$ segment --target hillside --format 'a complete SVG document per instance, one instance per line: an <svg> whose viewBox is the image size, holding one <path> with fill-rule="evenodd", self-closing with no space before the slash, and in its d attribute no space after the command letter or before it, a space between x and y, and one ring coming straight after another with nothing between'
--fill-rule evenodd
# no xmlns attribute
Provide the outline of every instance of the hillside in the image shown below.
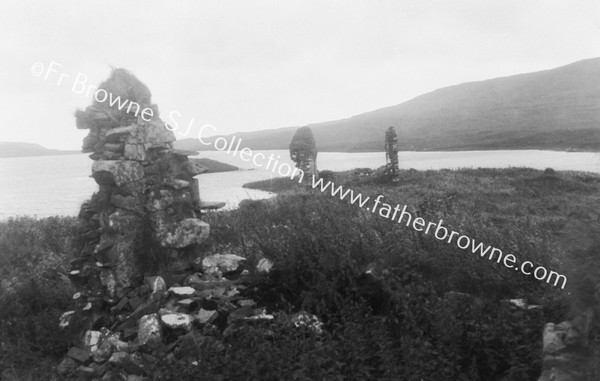
<svg viewBox="0 0 600 381"><path fill-rule="evenodd" d="M43 156L55 155L59 155L79 153L79 151L71 150L67 151L63 150L49 149L37 144L30 143L14 142L0 142L0 158L9 157Z"/></svg>
<svg viewBox="0 0 600 381"><path fill-rule="evenodd" d="M388 126L396 126L400 150L549 149L569 149L595 151L600 147L600 57L577 62L550 70L461 84L436 90L395 106L388 107L340 120L309 125L313 132L320 151L382 151L384 131ZM237 133L247 147L254 149L287 149L297 127L289 127L279 129ZM207 149L194 139L185 139L177 143L193 149Z"/></svg>

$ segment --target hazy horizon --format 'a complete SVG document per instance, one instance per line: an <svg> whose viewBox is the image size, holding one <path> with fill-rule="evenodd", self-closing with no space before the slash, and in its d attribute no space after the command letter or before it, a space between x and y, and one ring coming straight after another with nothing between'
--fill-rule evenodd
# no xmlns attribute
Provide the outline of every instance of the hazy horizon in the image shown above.
<svg viewBox="0 0 600 381"><path fill-rule="evenodd" d="M137 5L112 1L92 5L63 1L45 6L11 1L2 4L0 29L3 33L4 69L0 75L0 98L5 108L6 121L0 129L0 141L36 143L48 148L78 150L87 131L76 130L73 112L90 104L91 98L73 92L70 85L79 71L89 77L88 84L97 85L109 76L111 66L127 68L148 85L165 121L171 111L179 111L182 129L194 118L194 125L187 137L195 137L200 126L212 123L220 134L290 127L339 119L398 104L436 89L457 84L549 69L600 56L600 4L590 1L483 2L471 0L454 2L435 1L426 3L381 1L373 2L261 1L250 3L229 1L196 3L190 1L169 5L155 1ZM31 75L32 64L39 61L47 66L52 61L62 64L47 80ZM72 77L60 85L56 83L61 72Z"/></svg>

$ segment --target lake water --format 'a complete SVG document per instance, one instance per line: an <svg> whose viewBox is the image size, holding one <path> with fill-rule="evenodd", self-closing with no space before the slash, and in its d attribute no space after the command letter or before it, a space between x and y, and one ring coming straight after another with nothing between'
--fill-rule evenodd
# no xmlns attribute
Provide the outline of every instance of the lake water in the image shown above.
<svg viewBox="0 0 600 381"><path fill-rule="evenodd" d="M76 215L82 202L88 199L98 189L95 181L90 177L92 161L84 154L71 155L15 158L0 158L0 219L18 215L34 215L40 217L52 215ZM540 169L551 167L557 170L570 170L600 173L600 153L568 152L527 150L520 151L472 151L450 152L399 152L400 167L405 169L412 168L420 170L449 168L508 167L529 167ZM281 176L263 168L257 168L250 162L246 162L225 152L203 152L201 156L238 166L242 171L199 175L201 199L209 201L226 201L228 209L234 207L243 199L258 199L272 197L271 193L241 188L244 183L272 178ZM372 153L318 153L318 169L340 171L360 167L376 168L385 164L385 153L381 152ZM293 166L287 150L278 151L259 151L268 156L272 153L279 163L285 162Z"/></svg>

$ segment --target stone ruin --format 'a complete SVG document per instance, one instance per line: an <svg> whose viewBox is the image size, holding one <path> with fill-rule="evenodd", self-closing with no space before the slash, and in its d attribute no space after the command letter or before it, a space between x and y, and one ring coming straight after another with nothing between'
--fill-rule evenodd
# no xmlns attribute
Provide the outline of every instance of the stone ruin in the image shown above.
<svg viewBox="0 0 600 381"><path fill-rule="evenodd" d="M91 106L76 112L77 128L90 130L84 141L82 151L92 154L92 176L99 186L98 192L82 205L79 216L84 228L85 245L70 274L74 284L82 286L79 301L91 310L98 310L102 303L94 294L101 292L103 298L114 301L129 287L140 282L140 275L149 272L157 273L186 267L186 260L199 256L198 247L209 235L209 226L199 218L202 207L199 196L198 180L193 177L206 171L196 160L187 157L195 152L173 150L174 135L159 118L157 106L152 104L150 90L131 74L122 69L115 69L108 80L98 86L114 99L119 96L122 102L133 106L119 110L116 103L110 108L108 99L101 103L96 98ZM152 110L145 114L139 110Z"/></svg>
<svg viewBox="0 0 600 381"><path fill-rule="evenodd" d="M313 177L318 177L317 162L316 163L317 153L317 148L315 140L311 130L307 125L298 129L292 139L290 146L290 158L296 163L296 167L304 172L305 175L303 179L310 182Z"/></svg>
<svg viewBox="0 0 600 381"><path fill-rule="evenodd" d="M391 182L399 182L399 174L398 151L397 133L393 127L389 127L385 135L385 141L386 163L384 174Z"/></svg>
<svg viewBox="0 0 600 381"><path fill-rule="evenodd" d="M242 269L245 258L232 254L208 254L205 242L209 235L209 225L201 219L202 211L220 206L200 201L197 176L205 171L196 159L187 157L197 152L181 151L172 148L175 136L159 117L157 105L152 104L150 90L130 73L122 69L117 69L98 87L114 98L118 97L128 105L119 109L116 101L112 106L98 94L92 105L76 112L77 128L90 130L83 144L83 152L91 153L92 175L99 187L98 191L82 205L79 217L82 227L82 248L78 257L72 261L69 276L77 291L73 296L73 308L61 317L60 326L71 338L73 345L57 369L62 378L109 380L148 379L159 359L179 359L187 355L182 343L210 342L219 347L221 339L246 324L253 324L274 318L252 300L242 297L248 271ZM263 257L256 271L268 272L272 264Z"/></svg>
<svg viewBox="0 0 600 381"><path fill-rule="evenodd" d="M566 263L571 266L568 286L562 292L568 292L570 303L570 309L567 320L550 322L545 325L543 331L543 353L542 372L539 381L595 381L600 380L600 272L600 264L598 255L600 247L600 222L596 220L596 214L592 211L586 216L581 216L579 220L572 219L565 225L562 236L568 249L567 255L570 261Z"/></svg>
<svg viewBox="0 0 600 381"><path fill-rule="evenodd" d="M585 381L598 380L600 376L600 352L594 346L590 338L593 322L593 310L590 308L569 321L564 321L558 324L548 323L544 326L543 337L543 366L542 373L538 381Z"/></svg>

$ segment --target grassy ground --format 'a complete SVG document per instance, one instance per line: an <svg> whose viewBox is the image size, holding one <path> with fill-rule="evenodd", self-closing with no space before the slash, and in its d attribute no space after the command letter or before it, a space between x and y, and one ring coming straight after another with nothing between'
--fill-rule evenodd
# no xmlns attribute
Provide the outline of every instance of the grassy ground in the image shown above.
<svg viewBox="0 0 600 381"><path fill-rule="evenodd" d="M546 321L559 322L588 307L598 310L599 301L597 292L600 284L600 211L597 205L600 197L600 176L588 173L543 171L523 168L495 169L423 171L402 171L397 185L383 184L374 177L354 178L350 172L336 173L333 181L373 198L380 194L385 196L383 201L390 204L408 204L412 213L434 222L443 219L445 226L514 254L522 261L527 260L566 275L568 279L567 286L562 290L476 257L455 247L397 225L369 212L361 212L369 223L363 224L364 234L374 227L377 237L389 237L389 241L369 246L369 251L394 247L395 259L413 263L411 267L425 277L439 293L451 290L464 292L490 300L505 298L525 297L531 303L544 304ZM310 194L310 198L326 197L332 202L341 202L330 195L314 191L300 190L295 183L287 179L274 179L266 182L250 184L246 186L280 192L286 198L293 194ZM539 332L535 340L541 340ZM347 204L348 208L358 208Z"/></svg>
<svg viewBox="0 0 600 381"><path fill-rule="evenodd" d="M350 172L337 173L333 181L373 199L378 195L384 195L382 201L392 205L408 205L411 212L433 222L443 219L445 226L514 254L521 260L529 260L568 273L573 270L573 246L585 236L591 234L600 215L597 205L600 200L600 176L588 173L562 172L553 174L526 168L496 169L422 171L409 170L401 172L399 183L393 185L381 183L374 177L354 178ZM456 259L466 256L460 249L435 240L430 236L421 235L372 213L357 211L368 221L379 219L371 225L384 230L384 234L398 234L405 243L403 250L410 252L420 251L446 253L433 258L437 263L447 262L448 267L442 266L445 274L436 274L448 279L463 278L465 264ZM249 188L261 189L279 193L284 197L291 197L295 194L318 199L325 198L332 202L341 202L329 194L301 189L296 182L285 178L246 184ZM497 268L493 276L497 294L508 296L502 289L511 284L507 292L519 296L536 284L520 274ZM477 279L473 285L458 287L468 292L491 292L480 287L484 279ZM563 294L578 293L579 278L571 277ZM494 264L479 260L471 255L464 260L474 266L494 267ZM450 283L455 290L460 280L456 279ZM354 204L348 208L359 209ZM489 270L482 273L489 277ZM363 225L367 230L371 224Z"/></svg>
<svg viewBox="0 0 600 381"><path fill-rule="evenodd" d="M303 188L285 178L249 185L281 194L266 201L243 201L237 210L210 213L204 217L211 225L210 245L222 252L235 252L247 256L250 266L265 256L275 262L274 270L250 287L249 295L271 311L295 312L302 309L318 315L325 324L325 334L291 331L274 322L269 336L253 331L228 339L226 349L216 352L204 348L203 361L192 369L184 364L164 364L161 372L182 379L201 376L207 379L235 379L248 371L261 379L308 379L499 380L535 380L541 367L541 332L545 321L562 321L581 308L598 305L594 288L600 283L598 209L600 198L600 175L567 172L547 173L535 170L514 168L447 171L402 171L398 184L386 184L375 177L355 178L350 172L333 174L334 182L375 198L380 193L387 204L409 204L412 213L434 222L443 219L446 226L504 250L568 276L566 289L557 288L498 265L324 193ZM45 369L31 370L32 359L45 359L47 364L65 351L66 344L54 326L73 291L60 275L76 244L77 228L75 219L61 218L38 220L20 218L0 223L1 282L0 299L4 308L0 316L1 367L5 372L41 374ZM521 297L544 306L543 311L524 312L501 303L502 299ZM365 275L366 268L373 268L372 275Z"/></svg>

